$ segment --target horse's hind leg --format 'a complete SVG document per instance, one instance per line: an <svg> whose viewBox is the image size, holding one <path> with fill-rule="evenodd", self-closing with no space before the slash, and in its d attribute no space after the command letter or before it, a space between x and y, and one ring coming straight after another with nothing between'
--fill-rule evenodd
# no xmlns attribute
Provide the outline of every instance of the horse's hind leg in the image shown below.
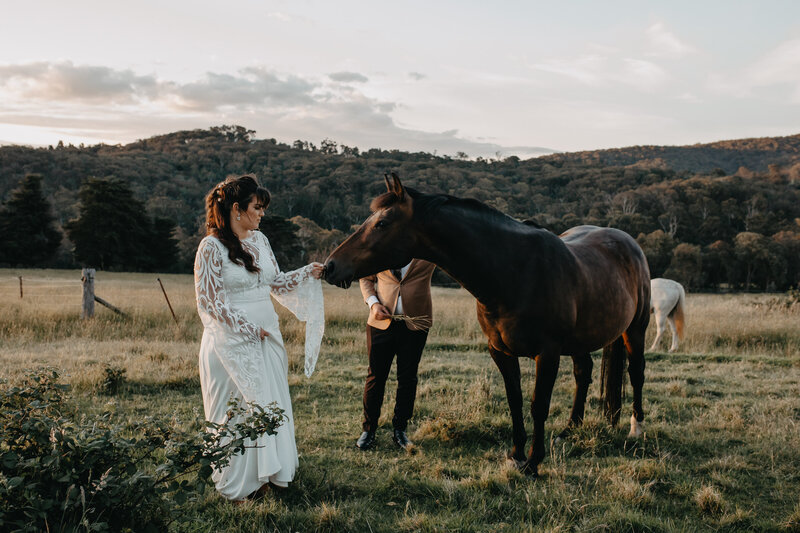
<svg viewBox="0 0 800 533"><path fill-rule="evenodd" d="M656 323L657 331L656 336L649 350L651 352L655 351L666 329L666 325L667 319L666 313L657 310L654 314L655 314Z"/></svg>
<svg viewBox="0 0 800 533"><path fill-rule="evenodd" d="M674 319L671 315L667 321L672 334L672 343L669 352L675 352L678 347L678 342L679 340L677 330Z"/></svg>
<svg viewBox="0 0 800 533"><path fill-rule="evenodd" d="M526 461L525 446L527 439L522 411L521 373L518 358L495 350L490 345L489 349L492 358L500 371L503 378L512 421L513 445L508 457L519 467Z"/></svg>
<svg viewBox="0 0 800 533"><path fill-rule="evenodd" d="M589 386L592 381L591 377L593 365L592 356L588 353L578 354L572 356L573 364L573 371L576 384L572 409L568 426L559 434L558 438L565 438L569 433L572 428L582 425L584 417L585 405Z"/></svg>
<svg viewBox="0 0 800 533"><path fill-rule="evenodd" d="M633 413L631 419L631 429L628 437L639 437L643 432L642 423L644 419L644 413L642 403L642 392L644 380L645 362L644 354L645 332L646 327L633 326L623 335L626 349L628 353L628 371L633 391Z"/></svg>

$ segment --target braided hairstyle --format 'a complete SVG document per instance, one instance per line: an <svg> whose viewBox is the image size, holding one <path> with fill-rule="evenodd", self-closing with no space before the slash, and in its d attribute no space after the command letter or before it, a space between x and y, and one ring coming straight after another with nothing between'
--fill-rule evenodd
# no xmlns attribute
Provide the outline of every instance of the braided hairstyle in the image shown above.
<svg viewBox="0 0 800 533"><path fill-rule="evenodd" d="M228 250L228 255L231 261L237 264L242 265L250 272L259 272L259 268L254 263L254 259L251 254L245 251L239 239L230 226L230 218L234 204L238 203L240 210L246 211L252 201L256 201L266 208L271 198L269 191L259 185L253 174L238 176L232 176L227 178L214 187L206 196L205 200L206 212L206 234L216 237Z"/></svg>

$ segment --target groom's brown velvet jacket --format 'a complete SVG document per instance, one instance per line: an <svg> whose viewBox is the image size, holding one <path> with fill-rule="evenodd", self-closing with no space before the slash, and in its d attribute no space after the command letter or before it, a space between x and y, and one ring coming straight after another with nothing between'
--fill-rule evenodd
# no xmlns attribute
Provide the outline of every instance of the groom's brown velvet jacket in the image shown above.
<svg viewBox="0 0 800 533"><path fill-rule="evenodd" d="M433 263L420 259L413 259L403 279L399 280L388 270L360 279L360 287L365 303L370 296L376 296L385 307L393 314L397 303L398 296L402 297L403 314L410 317L426 316L432 322L432 305L430 283L435 267ZM391 319L376 320L371 313L367 323L371 326L383 330L387 329L391 323ZM412 330L426 329L406 322L407 327Z"/></svg>

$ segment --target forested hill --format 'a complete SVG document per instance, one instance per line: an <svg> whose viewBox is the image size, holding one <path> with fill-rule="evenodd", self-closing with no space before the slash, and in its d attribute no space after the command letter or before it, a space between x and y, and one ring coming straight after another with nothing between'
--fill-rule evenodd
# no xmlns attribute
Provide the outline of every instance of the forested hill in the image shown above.
<svg viewBox="0 0 800 533"><path fill-rule="evenodd" d="M532 218L556 232L581 223L618 227L637 237L648 255L653 275L689 276L688 284L713 287L725 282L740 286L785 287L800 283L800 236L800 136L723 142L699 146L675 147L642 147L553 155L524 160L513 156L489 160L375 149L364 151L325 139L319 146L301 140L289 145L270 139L254 140L253 132L239 126L223 126L203 130L183 131L116 146L0 147L0 200L8 202L14 189L27 174L41 174L45 197L52 207L58 229L79 215L78 191L88 178L115 178L132 189L134 198L143 203L150 217L175 221L181 250L176 269L188 269L203 219L203 196L215 184L231 174L254 173L273 194L270 214L295 221L302 240L296 261L323 253L313 247L329 246L367 216L370 199L384 190L383 172L396 171L406 184L425 192L444 193L479 199L518 219ZM762 253L759 266L732 261L742 234L771 251ZM64 240L58 264L68 262L70 241ZM673 265L676 253L683 258Z"/></svg>
<svg viewBox="0 0 800 533"><path fill-rule="evenodd" d="M766 171L769 165L791 166L800 161L800 134L782 137L770 137L720 141L712 143L687 146L637 146L622 148L568 153L546 156L539 159L552 160L568 160L590 165L621 166L636 164L667 167L676 170L684 170L696 172L708 172L718 168L731 175L741 168L757 171Z"/></svg>

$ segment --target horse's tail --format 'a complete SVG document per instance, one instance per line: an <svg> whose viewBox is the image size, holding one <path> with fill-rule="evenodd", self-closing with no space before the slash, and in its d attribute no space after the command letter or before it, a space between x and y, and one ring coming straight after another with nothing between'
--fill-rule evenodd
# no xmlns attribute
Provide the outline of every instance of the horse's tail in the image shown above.
<svg viewBox="0 0 800 533"><path fill-rule="evenodd" d="M621 410L621 400L624 383L624 373L626 358L624 339L620 336L610 344L604 347L601 364L601 402L605 416L614 427L618 421Z"/></svg>
<svg viewBox="0 0 800 533"><path fill-rule="evenodd" d="M673 319L677 333L679 339L683 340L684 336L685 317L684 313L685 303L685 292L682 286L679 284L679 297L670 315Z"/></svg>

